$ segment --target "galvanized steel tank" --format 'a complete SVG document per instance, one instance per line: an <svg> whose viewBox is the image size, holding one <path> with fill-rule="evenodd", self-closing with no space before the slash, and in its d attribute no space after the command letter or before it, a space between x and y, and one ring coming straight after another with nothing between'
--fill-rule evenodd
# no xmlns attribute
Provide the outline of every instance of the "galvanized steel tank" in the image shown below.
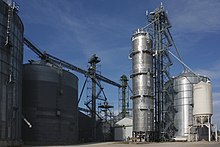
<svg viewBox="0 0 220 147"><path fill-rule="evenodd" d="M23 112L24 116L31 124L33 128L29 128L24 122L23 125L22 136L25 144L36 145L50 145L73 144L77 143L78 139L78 110L77 106L78 92L78 78L70 72L66 71L48 64L41 61L40 63L25 64L23 67Z"/></svg>
<svg viewBox="0 0 220 147"><path fill-rule="evenodd" d="M174 120L174 125L177 130L178 130L175 134L176 137L181 136L186 136L188 135L189 125L192 125L193 121L193 84L195 84L201 81L207 81L208 78L203 76L199 76L192 73L188 71L185 71L185 72L181 74L173 79L174 80L173 84L175 93L174 96L174 107L177 112L175 115Z"/></svg>
<svg viewBox="0 0 220 147"><path fill-rule="evenodd" d="M133 94L132 98L133 104L133 133L137 135L134 136L138 136L138 134L146 136L150 132L154 130L154 109L153 88L153 83L152 70L153 60L151 51L152 45L152 41L148 33L143 30L138 29L132 36L132 53L129 55L132 59L132 76L131 74L132 82Z"/></svg>
<svg viewBox="0 0 220 147"><path fill-rule="evenodd" d="M0 146L6 146L19 145L21 142L21 99L22 93L21 89L22 85L22 74L23 52L23 34L24 28L22 22L17 13L17 10L12 8L7 4L4 1L0 0ZM10 7L10 11L9 10Z"/></svg>

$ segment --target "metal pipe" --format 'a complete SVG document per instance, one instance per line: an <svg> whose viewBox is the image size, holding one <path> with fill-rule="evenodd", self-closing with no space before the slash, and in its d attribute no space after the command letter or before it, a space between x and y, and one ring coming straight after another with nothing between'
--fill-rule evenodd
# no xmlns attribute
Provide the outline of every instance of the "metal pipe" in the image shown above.
<svg viewBox="0 0 220 147"><path fill-rule="evenodd" d="M144 30L150 26L151 25L155 23L158 19L155 19L155 20L148 24L142 28Z"/></svg>
<svg viewBox="0 0 220 147"><path fill-rule="evenodd" d="M168 50L169 53L175 58L184 66L190 71L198 77L200 76L197 74L188 66L181 60L175 55L170 51Z"/></svg>
<svg viewBox="0 0 220 147"><path fill-rule="evenodd" d="M211 139L211 125L209 121L208 128L208 133L209 137L208 135L208 140L210 143Z"/></svg>
<svg viewBox="0 0 220 147"><path fill-rule="evenodd" d="M80 96L78 100L77 105L78 105L82 97L83 92L87 82L88 76L86 76L86 78L81 91Z"/></svg>
<svg viewBox="0 0 220 147"><path fill-rule="evenodd" d="M176 45L170 32L168 28L167 30L173 45L176 50L178 56L181 61L183 61L179 51Z"/></svg>
<svg viewBox="0 0 220 147"><path fill-rule="evenodd" d="M32 128L32 126L30 122L24 117L23 118L24 122L28 125L29 128Z"/></svg>
<svg viewBox="0 0 220 147"><path fill-rule="evenodd" d="M95 75L94 73L93 76L94 79L92 79L92 114L93 128L93 135L95 141L96 139L96 86ZM93 71L95 74L96 71L96 65L94 64L92 64Z"/></svg>
<svg viewBox="0 0 220 147"><path fill-rule="evenodd" d="M215 139L217 143L218 140L218 133L217 128L217 124L214 125L215 129Z"/></svg>

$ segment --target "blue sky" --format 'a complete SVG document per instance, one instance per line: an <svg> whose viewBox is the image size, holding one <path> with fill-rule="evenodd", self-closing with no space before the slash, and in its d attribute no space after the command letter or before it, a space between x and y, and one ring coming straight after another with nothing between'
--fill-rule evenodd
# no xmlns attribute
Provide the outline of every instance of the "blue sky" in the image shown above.
<svg viewBox="0 0 220 147"><path fill-rule="evenodd" d="M70 0L30 0L26 1L20 0L16 0L20 7L19 15L21 16L25 27L25 35L42 49L81 68L86 69L88 60L91 55L95 53L101 58L101 67L103 75L117 82L122 74L130 75L131 71L131 62L128 58L129 51L131 48L131 33L138 28L143 27L146 23L145 10L151 11L160 5L161 0ZM220 37L220 0L174 0L162 1L167 10L172 25L171 32L184 61L188 65L196 72L203 75L206 75L211 78L213 85L213 101L214 111L213 122L220 126L220 109L217 108L220 106L220 53L219 45ZM117 110L118 102L118 89L105 83L105 90L111 104L115 106L115 110ZM174 59L174 65L171 69L172 75L176 75L182 72L182 66ZM25 48L25 62L29 59L36 59L35 55ZM77 73L76 74L79 78L79 92L85 77Z"/></svg>

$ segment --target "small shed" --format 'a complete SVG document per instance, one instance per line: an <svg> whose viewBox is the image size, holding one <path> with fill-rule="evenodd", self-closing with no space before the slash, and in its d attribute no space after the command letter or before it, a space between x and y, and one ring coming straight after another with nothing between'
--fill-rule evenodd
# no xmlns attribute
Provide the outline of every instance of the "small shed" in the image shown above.
<svg viewBox="0 0 220 147"><path fill-rule="evenodd" d="M123 141L128 139L126 138L131 138L132 136L133 125L133 121L131 117L126 117L124 118L119 121L115 123L114 132L114 140L119 141Z"/></svg>

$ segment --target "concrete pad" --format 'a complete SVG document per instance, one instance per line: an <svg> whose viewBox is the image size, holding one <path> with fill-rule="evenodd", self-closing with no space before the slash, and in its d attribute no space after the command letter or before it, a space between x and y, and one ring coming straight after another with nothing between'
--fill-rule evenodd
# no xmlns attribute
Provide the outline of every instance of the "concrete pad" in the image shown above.
<svg viewBox="0 0 220 147"><path fill-rule="evenodd" d="M220 143L218 142L174 142L156 143L144 143L140 144L130 143L130 144L119 142L105 142L103 143L92 143L76 145L52 146L36 146L39 147L136 147L140 146L141 147L220 147ZM24 146L27 147L37 147L35 146Z"/></svg>

